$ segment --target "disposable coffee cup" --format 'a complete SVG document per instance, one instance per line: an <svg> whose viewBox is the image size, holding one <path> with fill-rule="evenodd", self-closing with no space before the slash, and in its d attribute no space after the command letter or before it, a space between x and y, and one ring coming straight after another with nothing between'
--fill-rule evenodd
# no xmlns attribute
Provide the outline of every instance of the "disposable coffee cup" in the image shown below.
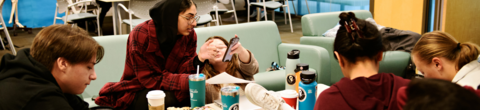
<svg viewBox="0 0 480 110"><path fill-rule="evenodd" d="M285 102L293 108L296 109L297 104L297 100L298 94L295 90L285 90L280 93L282 98L283 98Z"/></svg>
<svg viewBox="0 0 480 110"><path fill-rule="evenodd" d="M165 110L165 102L164 104L165 97L165 93L163 91L159 90L152 90L148 92L146 97L148 101L149 110Z"/></svg>

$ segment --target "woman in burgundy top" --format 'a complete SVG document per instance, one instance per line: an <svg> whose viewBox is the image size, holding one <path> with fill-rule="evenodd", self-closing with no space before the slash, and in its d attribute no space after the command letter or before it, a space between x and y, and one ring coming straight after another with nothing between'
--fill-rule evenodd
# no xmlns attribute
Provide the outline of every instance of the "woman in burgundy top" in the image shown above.
<svg viewBox="0 0 480 110"><path fill-rule="evenodd" d="M382 44L382 40L380 34L375 26L361 19L356 18L353 12L345 13L346 12L340 14L340 24L342 25L338 31L334 43L334 53L335 57L338 61L343 74L345 77L324 91L319 95L315 105L315 110L395 110L400 109L396 106L396 102L395 98L397 90L402 86L406 86L409 81L390 73L378 73L379 67L379 63L382 59L383 52L385 49Z"/></svg>
<svg viewBox="0 0 480 110"><path fill-rule="evenodd" d="M149 90L162 90L166 93L165 103L165 107L173 106L178 107L190 106L189 95L188 74L196 73L197 65L200 65L200 71L202 70L205 62L216 55L215 48L209 45L212 41L206 43L202 46L198 55L196 54L197 38L194 28L198 19L196 7L192 0L162 0L153 7L150 11L151 20L146 21L136 26L129 35L127 46L127 52L125 66L123 75L119 82L112 82L105 84L100 91L99 96L95 100L96 104L104 106L111 106L117 109L125 109L144 110L148 109L146 95Z"/></svg>

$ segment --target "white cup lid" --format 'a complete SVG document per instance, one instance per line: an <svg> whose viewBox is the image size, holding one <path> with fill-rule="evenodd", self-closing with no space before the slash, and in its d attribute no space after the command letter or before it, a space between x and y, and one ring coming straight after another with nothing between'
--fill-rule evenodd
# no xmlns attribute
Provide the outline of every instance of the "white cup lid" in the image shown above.
<svg viewBox="0 0 480 110"><path fill-rule="evenodd" d="M148 92L146 97L148 98L146 99L160 99L165 97L166 96L164 92L161 90L152 90Z"/></svg>
<svg viewBox="0 0 480 110"><path fill-rule="evenodd" d="M295 98L299 95L298 94L295 90L285 90L281 92L281 96L285 98Z"/></svg>

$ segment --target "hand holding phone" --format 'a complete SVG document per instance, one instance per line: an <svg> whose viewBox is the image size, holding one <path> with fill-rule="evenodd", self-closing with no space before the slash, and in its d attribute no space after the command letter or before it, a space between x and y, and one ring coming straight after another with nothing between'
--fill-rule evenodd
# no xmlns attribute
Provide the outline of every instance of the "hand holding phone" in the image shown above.
<svg viewBox="0 0 480 110"><path fill-rule="evenodd" d="M225 62L231 61L233 54L229 54L231 53L231 48L236 45L239 41L239 38L237 37L233 37L235 38L230 39L229 46L228 44L227 51L225 53L223 58L222 61Z"/></svg>

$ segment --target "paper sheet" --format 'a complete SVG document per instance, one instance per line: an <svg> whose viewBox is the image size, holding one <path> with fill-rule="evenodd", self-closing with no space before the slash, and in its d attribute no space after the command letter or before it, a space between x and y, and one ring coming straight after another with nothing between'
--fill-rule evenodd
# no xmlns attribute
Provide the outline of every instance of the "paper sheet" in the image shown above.
<svg viewBox="0 0 480 110"><path fill-rule="evenodd" d="M255 81L251 81L238 78L235 77L230 75L230 74L224 72L222 73L217 75L207 80L206 79L206 83L211 84L216 84L233 83L250 83Z"/></svg>

